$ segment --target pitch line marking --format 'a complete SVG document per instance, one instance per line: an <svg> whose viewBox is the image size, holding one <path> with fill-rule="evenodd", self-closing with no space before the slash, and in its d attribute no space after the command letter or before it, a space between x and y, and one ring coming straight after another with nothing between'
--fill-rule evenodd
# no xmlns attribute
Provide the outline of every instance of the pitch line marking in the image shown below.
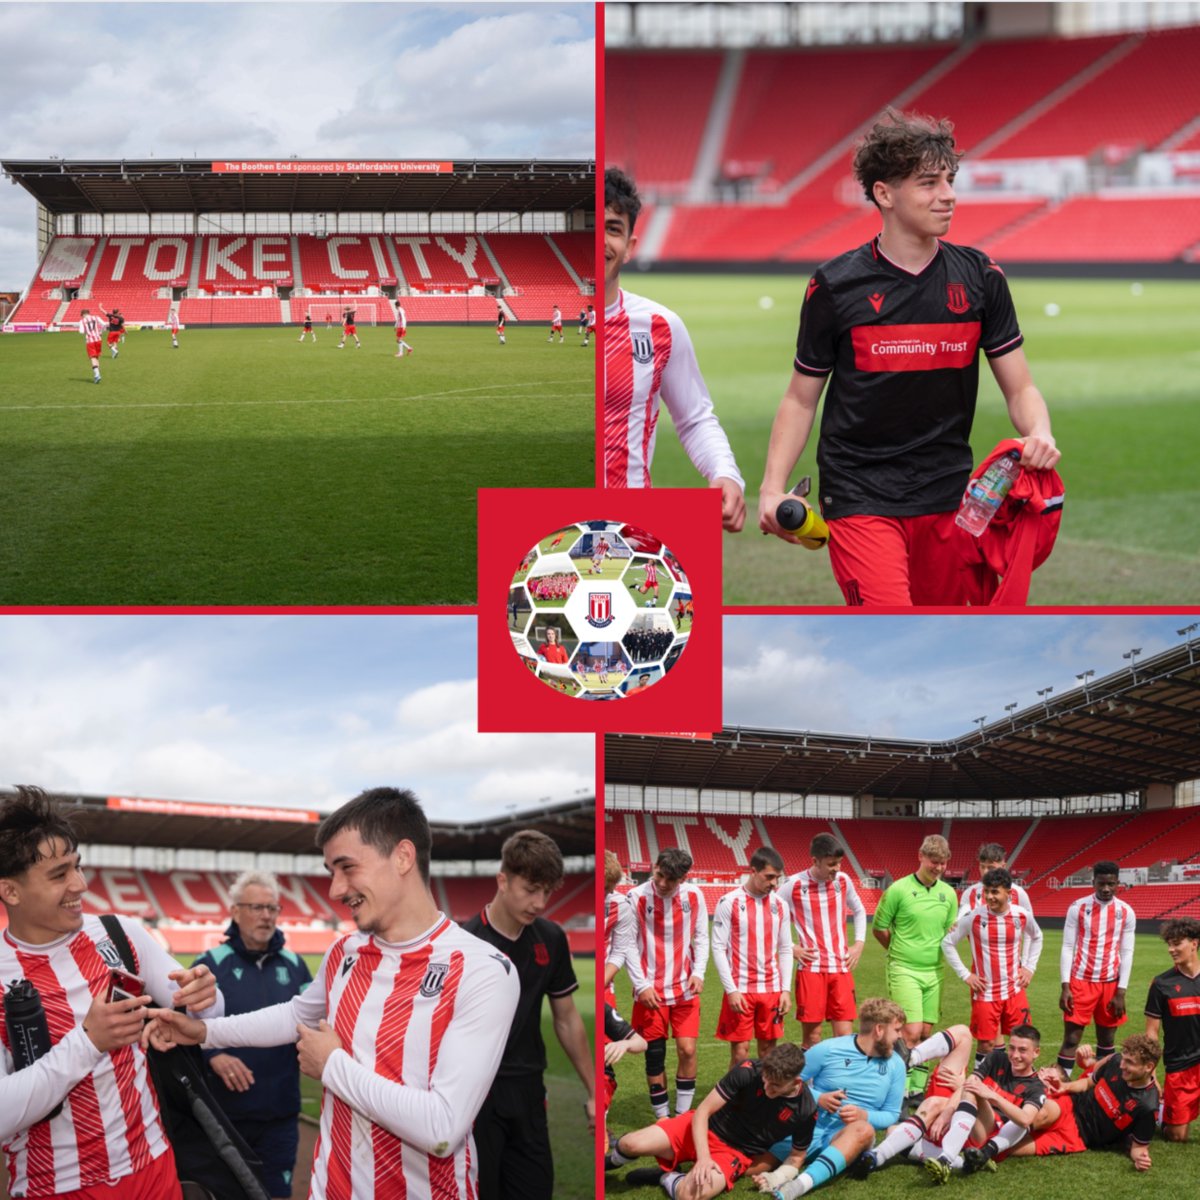
<svg viewBox="0 0 1200 1200"><path fill-rule="evenodd" d="M118 409L123 410L228 407L311 405L324 404L386 403L396 400L412 400L417 401L467 395L473 393L488 393L483 398L494 396L506 397L511 395L511 389L495 390L495 385L482 385L477 387L393 397L285 399L265 400L182 402L141 402L120 404L98 403L39 405L0 405L0 412L39 411L97 411L105 409ZM555 398L569 398L594 397L594 392L590 390L584 392L562 393ZM542 381L543 385L562 382L579 383L579 379Z"/></svg>

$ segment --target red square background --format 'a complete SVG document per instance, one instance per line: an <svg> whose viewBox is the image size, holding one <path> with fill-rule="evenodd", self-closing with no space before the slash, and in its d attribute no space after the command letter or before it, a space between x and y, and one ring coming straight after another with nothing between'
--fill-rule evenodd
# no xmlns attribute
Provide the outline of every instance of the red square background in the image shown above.
<svg viewBox="0 0 1200 1200"><path fill-rule="evenodd" d="M713 489L480 489L478 521L478 727L485 732L538 731L577 732L713 732L722 729L721 678L721 493ZM675 555L687 575L695 603L694 623L686 646L673 669L643 696L591 702L557 693L530 672L513 648L507 621L507 598L513 577L525 554L547 535L567 525L592 519L638 525L657 538Z"/></svg>

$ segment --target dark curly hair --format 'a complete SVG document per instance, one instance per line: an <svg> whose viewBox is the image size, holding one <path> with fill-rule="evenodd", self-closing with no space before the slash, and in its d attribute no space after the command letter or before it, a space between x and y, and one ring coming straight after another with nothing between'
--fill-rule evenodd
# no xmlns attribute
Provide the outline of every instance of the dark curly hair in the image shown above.
<svg viewBox="0 0 1200 1200"><path fill-rule="evenodd" d="M21 785L16 787L15 794L0 802L0 878L18 878L45 855L41 848L47 842L62 841L72 853L78 848L78 837L71 824L44 790L37 786Z"/></svg>
<svg viewBox="0 0 1200 1200"><path fill-rule="evenodd" d="M642 206L642 202L633 180L618 167L608 167L605 173L605 207L629 217L629 232L632 233Z"/></svg>
<svg viewBox="0 0 1200 1200"><path fill-rule="evenodd" d="M857 148L853 162L854 175L863 188L866 198L878 206L873 189L876 182L896 183L915 174L922 169L933 170L948 169L955 172L962 155L955 147L952 123L945 119L938 120L919 113L902 113L889 107L868 132Z"/></svg>

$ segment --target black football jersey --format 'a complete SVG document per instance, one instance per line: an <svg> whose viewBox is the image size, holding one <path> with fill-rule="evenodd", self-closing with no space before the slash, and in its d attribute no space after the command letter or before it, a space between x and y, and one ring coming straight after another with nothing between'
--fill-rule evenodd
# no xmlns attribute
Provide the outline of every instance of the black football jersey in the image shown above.
<svg viewBox="0 0 1200 1200"><path fill-rule="evenodd" d="M1181 1071L1200 1062L1200 975L1192 979L1174 967L1152 979L1146 1003L1145 1015L1160 1018L1164 1069L1169 1072Z"/></svg>
<svg viewBox="0 0 1200 1200"><path fill-rule="evenodd" d="M766 1095L759 1060L748 1059L727 1073L716 1085L717 1091L728 1103L709 1118L709 1129L727 1145L751 1157L766 1151L777 1142L790 1135L794 1150L806 1149L812 1139L817 1107L809 1087L805 1083L797 1096L771 1098Z"/></svg>
<svg viewBox="0 0 1200 1200"><path fill-rule="evenodd" d="M1045 1103L1045 1088L1036 1074L1018 1077L1013 1072L1011 1060L1003 1048L998 1048L991 1051L975 1069L974 1073L984 1080L988 1087L1018 1106L1031 1104L1040 1110Z"/></svg>
<svg viewBox="0 0 1200 1200"><path fill-rule="evenodd" d="M1090 1149L1121 1142L1128 1137L1141 1144L1149 1144L1155 1132L1157 1113L1160 1101L1159 1089L1153 1081L1143 1089L1130 1088L1121 1077L1120 1054L1114 1054L1093 1074L1093 1087L1085 1093L1074 1096L1074 1112L1076 1124L1083 1141Z"/></svg>
<svg viewBox="0 0 1200 1200"><path fill-rule="evenodd" d="M498 948L511 959L520 980L520 997L497 1076L503 1078L516 1078L542 1074L546 1067L546 1054L541 1032L542 999L547 995L556 998L569 995L579 987L571 961L567 937L561 927L539 916L513 940L496 930L487 919L486 909L463 923L464 929Z"/></svg>
<svg viewBox="0 0 1200 1200"><path fill-rule="evenodd" d="M831 377L824 399L817 453L821 510L828 519L852 515L915 516L957 509L974 463L969 440L977 397L980 351L993 359L1017 349L1023 342L1004 273L984 252L943 242L922 272L912 274L885 258L876 239L820 266L808 284L802 309L794 368L813 377Z"/></svg>

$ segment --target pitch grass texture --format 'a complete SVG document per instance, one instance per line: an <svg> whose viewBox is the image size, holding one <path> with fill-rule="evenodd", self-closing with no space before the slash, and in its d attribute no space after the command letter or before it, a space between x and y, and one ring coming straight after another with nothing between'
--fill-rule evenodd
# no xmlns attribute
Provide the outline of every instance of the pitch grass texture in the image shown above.
<svg viewBox="0 0 1200 1200"><path fill-rule="evenodd" d="M398 361L390 327L362 328L362 349L337 349L333 336L299 344L295 327L184 331L176 351L165 333L131 331L116 362L102 354L102 383L95 386L78 334L0 337L0 512L0 605L435 605L475 603L476 488L591 485L594 481L594 350L568 343L548 345L541 327L513 328L502 348L490 328L412 327L408 339L417 352Z"/></svg>
<svg viewBox="0 0 1200 1200"><path fill-rule="evenodd" d="M1015 1160L1001 1165L998 1173L953 1178L943 1194L998 1198L1042 1196L1073 1200L1103 1196L1108 1200L1194 1196L1200 1165L1200 1146L1194 1129L1191 1143L1170 1146L1157 1138L1151 1146L1153 1164L1149 1176L1138 1175L1124 1152L1096 1151L1054 1158ZM1062 930L1044 930L1045 942L1038 969L1028 990L1033 1021L1043 1037L1039 1066L1054 1061L1062 1038L1062 1015L1058 1007L1058 963ZM918 1166L899 1160L863 1183L841 1177L814 1194L843 1196L848 1200L884 1200L929 1193L933 1185ZM698 1104L729 1067L729 1046L713 1037L723 990L710 961L703 994L696 1098ZM609 1117L609 1131L620 1133L652 1123L641 1055L626 1055L616 1068L619 1085ZM1143 1007L1151 978L1170 966L1162 941L1152 933L1138 934L1133 971L1127 995L1129 1020L1122 1030L1129 1034L1144 1031ZM868 931L865 951L855 975L858 1001L884 994L885 953ZM941 1027L969 1020L968 988L946 967L943 978ZM623 1171L609 1174L605 1194L625 1200L662 1200L662 1189L626 1186ZM622 971L617 978L618 1010L627 1018L632 1010L628 978ZM673 1043L668 1042L667 1075L673 1106L675 1059ZM787 1014L785 1038L800 1041L800 1027L793 1014ZM753 1183L743 1179L736 1188L737 1194L758 1195ZM969 944L958 946L964 962L970 963ZM1084 1038L1094 1044L1094 1027L1089 1027ZM655 1165L647 1158L633 1166ZM832 1036L827 1023L822 1034Z"/></svg>
<svg viewBox="0 0 1200 1200"><path fill-rule="evenodd" d="M1200 422L1195 383L1200 366L1200 285L1182 282L1145 282L1139 295L1130 282L1009 279L1034 379L1048 401L1067 494L1062 527L1054 552L1033 578L1029 604L1189 604L1200 590L1200 540L1196 535L1200 490L1195 468ZM655 275L627 280L629 287L677 310L690 328L702 370L748 486L748 518L744 533L724 538L726 605L843 604L824 551L812 552L762 536L757 527L757 502L772 421L791 374L802 294L808 275L800 271L793 277ZM1002 398L984 362L972 442L977 460L1012 430ZM654 466L656 486L697 486L702 482L684 455L663 411ZM790 482L816 471L816 430ZM1059 305L1059 316L1044 314L1049 304Z"/></svg>

